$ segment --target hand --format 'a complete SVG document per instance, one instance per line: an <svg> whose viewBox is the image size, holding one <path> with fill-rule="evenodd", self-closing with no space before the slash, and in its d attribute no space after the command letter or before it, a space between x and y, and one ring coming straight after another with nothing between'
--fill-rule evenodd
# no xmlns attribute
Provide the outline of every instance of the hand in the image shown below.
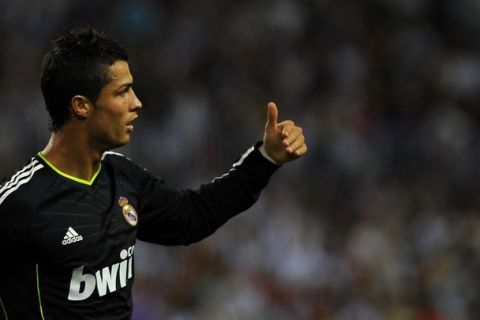
<svg viewBox="0 0 480 320"><path fill-rule="evenodd" d="M278 111L276 104L270 101L267 106L268 110L267 119L263 140L266 153L275 161L280 164L296 159L304 155L307 151L307 146L305 143L305 139L302 128L295 125L293 121L289 120L277 123Z"/></svg>

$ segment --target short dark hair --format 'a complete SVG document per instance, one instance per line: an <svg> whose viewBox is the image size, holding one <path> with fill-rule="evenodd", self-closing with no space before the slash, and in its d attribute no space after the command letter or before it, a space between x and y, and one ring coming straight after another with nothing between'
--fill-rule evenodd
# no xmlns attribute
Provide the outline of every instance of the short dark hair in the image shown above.
<svg viewBox="0 0 480 320"><path fill-rule="evenodd" d="M128 61L128 56L124 48L104 33L91 28L80 28L63 31L53 41L50 49L43 58L41 70L41 88L50 117L50 131L58 131L71 117L70 101L74 95L83 95L93 102L96 101L102 88L111 81L109 77L107 68L119 60Z"/></svg>

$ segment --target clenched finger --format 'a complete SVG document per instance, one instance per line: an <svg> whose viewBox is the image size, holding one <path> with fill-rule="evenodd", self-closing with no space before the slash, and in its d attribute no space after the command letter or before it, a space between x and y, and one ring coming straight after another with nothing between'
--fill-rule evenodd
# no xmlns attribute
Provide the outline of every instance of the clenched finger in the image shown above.
<svg viewBox="0 0 480 320"><path fill-rule="evenodd" d="M284 139L284 144L287 146L289 146L302 135L303 135L303 131L301 127L299 127L295 126L291 131L289 135Z"/></svg>
<svg viewBox="0 0 480 320"><path fill-rule="evenodd" d="M302 156L307 153L307 149L308 150L307 144L303 143L299 148L294 151L294 154L297 156Z"/></svg>
<svg viewBox="0 0 480 320"><path fill-rule="evenodd" d="M295 126L294 122L290 120L286 120L278 124L278 125L281 129L282 135L284 137L288 137L292 131L295 127Z"/></svg>
<svg viewBox="0 0 480 320"><path fill-rule="evenodd" d="M295 152L305 144L305 137L301 133L298 137L289 144L287 148L287 152L292 153L294 153Z"/></svg>

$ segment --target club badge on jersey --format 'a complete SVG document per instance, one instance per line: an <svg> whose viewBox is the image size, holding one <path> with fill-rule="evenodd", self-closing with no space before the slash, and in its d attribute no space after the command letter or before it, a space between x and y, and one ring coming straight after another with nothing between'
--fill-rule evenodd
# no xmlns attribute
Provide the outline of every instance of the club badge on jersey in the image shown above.
<svg viewBox="0 0 480 320"><path fill-rule="evenodd" d="M131 204L130 206L128 199L124 197L120 197L118 202L120 206L122 209L123 215L126 221L132 226L136 226L138 222L138 215L135 209Z"/></svg>

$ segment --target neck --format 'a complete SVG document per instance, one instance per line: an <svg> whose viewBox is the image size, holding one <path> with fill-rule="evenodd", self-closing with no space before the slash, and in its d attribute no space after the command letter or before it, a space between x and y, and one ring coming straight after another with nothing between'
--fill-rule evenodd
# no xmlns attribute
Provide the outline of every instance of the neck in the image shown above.
<svg viewBox="0 0 480 320"><path fill-rule="evenodd" d="M98 170L101 162L102 150L98 150L88 145L87 139L82 139L82 135L70 134L66 131L59 131L52 133L49 142L42 153L46 159L60 171L70 176L83 180L90 181Z"/></svg>

